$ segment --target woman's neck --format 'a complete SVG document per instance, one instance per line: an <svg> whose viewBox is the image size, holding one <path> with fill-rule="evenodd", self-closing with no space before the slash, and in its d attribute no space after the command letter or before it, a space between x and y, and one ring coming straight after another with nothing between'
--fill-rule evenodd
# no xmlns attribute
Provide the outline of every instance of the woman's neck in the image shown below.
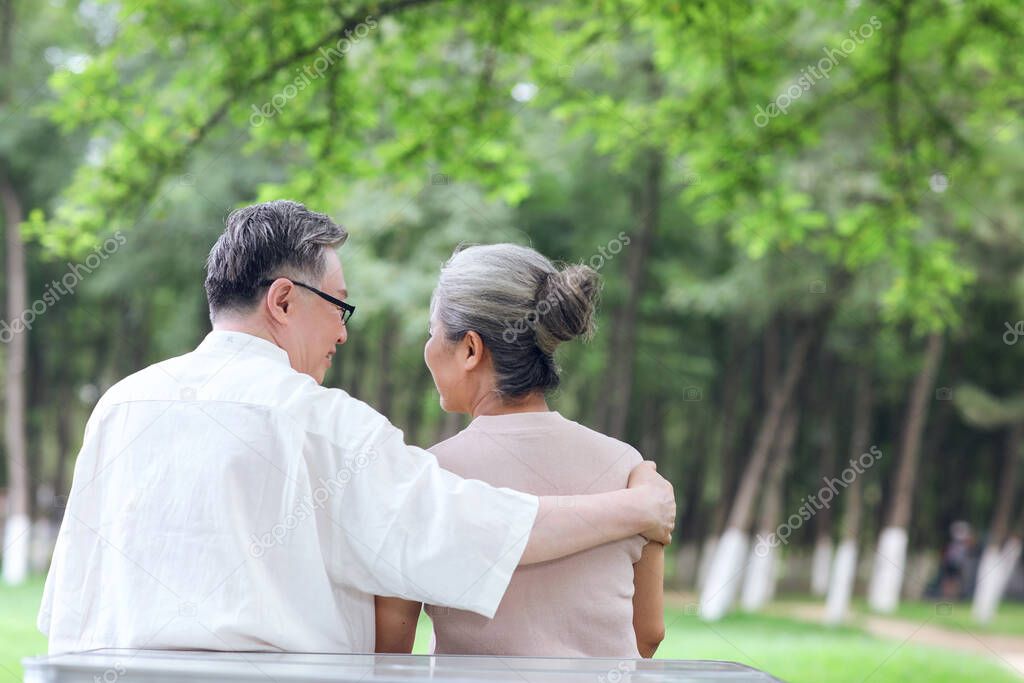
<svg viewBox="0 0 1024 683"><path fill-rule="evenodd" d="M534 392L521 399L510 401L502 399L497 392L492 391L483 395L472 407L470 412L473 418L485 415L497 415L536 412L550 412L543 392Z"/></svg>

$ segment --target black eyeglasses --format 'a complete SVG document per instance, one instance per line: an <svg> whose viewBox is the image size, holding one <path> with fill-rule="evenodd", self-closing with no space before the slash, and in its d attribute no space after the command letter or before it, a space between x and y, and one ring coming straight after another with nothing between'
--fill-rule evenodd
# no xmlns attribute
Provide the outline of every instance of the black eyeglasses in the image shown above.
<svg viewBox="0 0 1024 683"><path fill-rule="evenodd" d="M289 279L292 284L299 286L312 292L335 306L339 308L342 324L346 325L356 310L354 306L332 296L316 288L301 282ZM268 279L260 282L260 286L269 286L276 280Z"/></svg>

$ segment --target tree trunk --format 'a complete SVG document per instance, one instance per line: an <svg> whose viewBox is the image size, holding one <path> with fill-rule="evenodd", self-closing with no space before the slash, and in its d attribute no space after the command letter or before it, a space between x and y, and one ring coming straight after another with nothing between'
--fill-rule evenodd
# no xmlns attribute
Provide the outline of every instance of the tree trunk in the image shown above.
<svg viewBox="0 0 1024 683"><path fill-rule="evenodd" d="M819 480L826 480L834 475L836 465L838 449L836 442L835 419L835 407L833 379L835 371L835 364L827 353L823 352L817 369L819 378L818 389L822 408L820 425L815 435L815 447L819 454ZM827 506L815 514L815 541L812 559L811 584L811 593L818 596L825 596L828 588L833 549L832 531L833 517L831 506Z"/></svg>
<svg viewBox="0 0 1024 683"><path fill-rule="evenodd" d="M41 413L40 406L45 405L47 382L43 376L42 359L38 349L27 344L26 369L23 381L25 389L25 433L27 476L29 482L28 515L30 520L36 520L38 516L38 498L42 492L34 483L40 481L40 476L38 458L32 457L34 449L38 449L42 430L38 420Z"/></svg>
<svg viewBox="0 0 1024 683"><path fill-rule="evenodd" d="M423 416L424 395L431 382L431 377L428 370L424 367L420 366L413 380L406 419L406 443L418 445L422 442L418 439Z"/></svg>
<svg viewBox="0 0 1024 683"><path fill-rule="evenodd" d="M1000 476L999 491L988 540L977 571L977 582L972 605L972 615L975 621L984 624L989 623L995 615L1010 575L1020 553L1020 539L1007 539L1009 520L1013 504L1013 493L1016 488L1017 471L1022 441L1024 441L1024 423L1018 423L1008 430L1006 446Z"/></svg>
<svg viewBox="0 0 1024 683"><path fill-rule="evenodd" d="M716 546L701 597L701 617L708 620L716 620L724 616L731 606L742 571L748 543L747 535L758 487L767 466L770 452L784 412L805 369L808 352L815 333L814 326L808 325L798 335L789 352L785 372L776 391L772 393L768 411L761 423L751 458L747 464L730 515L726 530Z"/></svg>
<svg viewBox="0 0 1024 683"><path fill-rule="evenodd" d="M679 542L699 542L701 536L700 519L706 473L708 463L707 450L692 449L694 456L686 474L683 492L683 502L679 517Z"/></svg>
<svg viewBox="0 0 1024 683"><path fill-rule="evenodd" d="M849 604L855 585L858 560L858 540L863 504L861 474L853 480L847 490L840 542L833 562L825 608L825 622L831 624L839 624L846 619ZM870 366L862 365L857 376L849 451L851 459L857 459L868 449L872 430L873 395Z"/></svg>
<svg viewBox="0 0 1024 683"><path fill-rule="evenodd" d="M922 440L922 452L928 457L915 482L915 489L932 490L940 485L933 479L927 483L921 478L938 476L947 481L966 481L972 477L977 464L969 459L952 457L953 453L947 451L952 426L961 422L952 400L936 400L928 417L927 428ZM930 514L913 515L908 530L908 535L921 550L931 550L942 545L944 540L942 524L935 524L934 519L956 519L969 504L966 486L949 487L938 500L939 505L932 509ZM943 375L956 378L959 353L943 360ZM922 592L932 577L928 577L924 584L913 584L909 572L904 582L904 594ZM986 457L990 461L997 459L998 445L989 450L994 454ZM944 463L939 467L935 467L935 463Z"/></svg>
<svg viewBox="0 0 1024 683"><path fill-rule="evenodd" d="M366 348L367 342L364 335L353 335L346 344L347 350L344 359L343 376L341 388L357 399L363 399L363 389L367 374L366 362L367 358Z"/></svg>
<svg viewBox="0 0 1024 683"><path fill-rule="evenodd" d="M717 501L708 532L700 549L700 560L697 566L697 591L703 591L719 540L725 531L725 523L729 513L729 506L739 485L739 475L747 460L745 456L752 450L756 421L753 416L763 413L760 403L764 373L758 373L756 358L759 348L753 345L741 354L742 366L730 360L723 391L722 432L723 451ZM755 369L751 374L751 385L749 392L751 399L750 417L741 421L742 430L735 434L736 428L739 424L739 392L743 377L753 361Z"/></svg>
<svg viewBox="0 0 1024 683"><path fill-rule="evenodd" d="M780 370L779 365L781 361L780 350L781 342L779 324L773 321L769 323L765 330L762 351L762 395L763 405L770 406L776 388Z"/></svg>
<svg viewBox="0 0 1024 683"><path fill-rule="evenodd" d="M737 352L735 340L740 333L735 329L730 336L730 352L727 357L719 410L721 417L719 432L719 453L717 459L719 463L718 488L717 495L707 528L701 530L704 534L699 554L695 587L698 591L702 590L718 539L723 530L739 467L737 462L741 447L745 442L745 434L736 434L740 407L740 392L745 374L749 351ZM709 453L704 455L705 462L713 458L714 454Z"/></svg>
<svg viewBox="0 0 1024 683"><path fill-rule="evenodd" d="M911 393L902 433L900 462L892 495L891 506L885 527L879 537L869 593L869 604L872 610L890 614L898 605L905 570L907 550L907 528L911 518L913 495L917 472L921 440L927 419L929 402L932 396L935 381L944 346L944 339L942 333L933 333L928 338L922 368L915 380Z"/></svg>
<svg viewBox="0 0 1024 683"><path fill-rule="evenodd" d="M744 610L755 612L763 608L775 596L776 568L779 556L778 547L786 539L780 539L777 533L783 512L785 475L790 461L799 422L799 411L795 404L791 403L780 426L774 454L762 497L761 508L758 524L757 542L751 552L740 602Z"/></svg>
<svg viewBox="0 0 1024 683"><path fill-rule="evenodd" d="M722 531L728 510L728 504L736 478L737 459L741 438L735 433L739 414L739 399L746 368L746 358L749 353L729 353L723 384L721 409L720 448L721 469L719 489L719 499L715 509L711 532L716 535Z"/></svg>
<svg viewBox="0 0 1024 683"><path fill-rule="evenodd" d="M664 397L657 392L653 391L647 397L641 418L640 451L646 460L654 461L662 472L666 471L661 458L664 444L665 420L664 420L667 403ZM704 443L705 448L698 447L697 454L706 452L706 438L707 430L703 429L701 435L701 439Z"/></svg>
<svg viewBox="0 0 1024 683"><path fill-rule="evenodd" d="M695 587L699 593L703 592L716 552L720 535L717 531L706 535L700 549L697 573L697 579Z"/></svg>
<svg viewBox="0 0 1024 683"><path fill-rule="evenodd" d="M50 516L55 525L59 526L62 521L67 494L67 470L71 447L71 430L72 410L70 388L60 392L57 401L56 427L55 432L57 446L56 463L52 481L54 500L54 505Z"/></svg>
<svg viewBox="0 0 1024 683"><path fill-rule="evenodd" d="M687 590L693 588L698 570L700 548L700 544L694 537L680 542L676 554L676 567L670 583L666 584L677 590Z"/></svg>
<svg viewBox="0 0 1024 683"><path fill-rule="evenodd" d="M57 529L49 516L53 506L53 492L43 485L36 485L42 482L42 445L44 440L46 407L52 404L53 398L50 388L57 385L54 379L47 375L44 355L38 345L29 345L26 381L26 442L28 471L27 476L30 483L29 494L28 517L31 522L29 558L29 572L45 572L48 567L56 538Z"/></svg>
<svg viewBox="0 0 1024 683"><path fill-rule="evenodd" d="M781 383L771 397L768 413L764 418L757 436L752 457L743 474L737 495L729 516L728 527L732 528L745 529L749 526L758 485L765 470L770 452L783 414L793 395L806 366L807 353L812 342L813 330L809 327L800 332L790 351Z"/></svg>
<svg viewBox="0 0 1024 683"><path fill-rule="evenodd" d="M1013 496L1016 486L1018 463L1021 444L1024 437L1024 423L1018 423L1007 430L1006 437L1006 443L998 488L997 500L990 528L989 543L999 546L1005 541L1009 529L1010 517L1013 505Z"/></svg>
<svg viewBox="0 0 1024 683"><path fill-rule="evenodd" d="M6 320L0 330L0 340L7 344L5 376L5 444L7 456L8 490L8 514L4 530L2 575L4 582L14 585L24 582L27 577L29 564L30 534L29 500L30 492L26 428L26 393L25 380L28 330L23 328L24 322L22 316L27 307L25 252L20 230L23 215L20 201L6 167L0 167L0 201L3 205L5 228L7 294L6 299ZM5 6L5 32L9 29L10 11L8 2Z"/></svg>
<svg viewBox="0 0 1024 683"><path fill-rule="evenodd" d="M392 368L394 352L394 340L397 326L391 313L385 313L381 328L381 338L378 346L379 378L376 406L377 411L390 419L394 389Z"/></svg>
<svg viewBox="0 0 1024 683"><path fill-rule="evenodd" d="M659 148L650 148L641 153L642 163L641 180L631 199L636 226L630 237L629 245L623 251L626 262L624 283L625 299L615 314L610 336L606 380L602 391L604 411L601 420L602 431L615 438L624 439L629 410L632 404L632 387L640 302L643 291L648 259L660 217L661 186L663 171L663 154ZM660 99L662 87L652 59L647 59L643 65L648 94L652 100Z"/></svg>

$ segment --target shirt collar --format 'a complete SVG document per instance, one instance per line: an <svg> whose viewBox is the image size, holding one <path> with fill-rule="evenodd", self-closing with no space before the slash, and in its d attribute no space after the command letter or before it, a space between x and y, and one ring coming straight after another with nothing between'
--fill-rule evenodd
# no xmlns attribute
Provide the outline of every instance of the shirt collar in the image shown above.
<svg viewBox="0 0 1024 683"><path fill-rule="evenodd" d="M277 361L290 367L290 361L286 351L272 342L257 336L242 332L221 330L212 330L197 347L197 351L210 351L235 354L244 352Z"/></svg>

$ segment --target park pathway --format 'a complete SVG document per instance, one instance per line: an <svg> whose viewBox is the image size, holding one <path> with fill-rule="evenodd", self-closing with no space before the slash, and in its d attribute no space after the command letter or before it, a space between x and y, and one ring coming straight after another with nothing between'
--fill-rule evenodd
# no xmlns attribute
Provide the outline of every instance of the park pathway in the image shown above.
<svg viewBox="0 0 1024 683"><path fill-rule="evenodd" d="M940 616L920 622L874 615L864 615L858 614L852 624L877 637L939 648L977 654L991 658L1015 673L1024 681L1024 636L983 633L976 632L955 623L951 626L942 626L931 623ZM821 623L825 605L817 603L782 603L774 606L772 612L805 621Z"/></svg>

